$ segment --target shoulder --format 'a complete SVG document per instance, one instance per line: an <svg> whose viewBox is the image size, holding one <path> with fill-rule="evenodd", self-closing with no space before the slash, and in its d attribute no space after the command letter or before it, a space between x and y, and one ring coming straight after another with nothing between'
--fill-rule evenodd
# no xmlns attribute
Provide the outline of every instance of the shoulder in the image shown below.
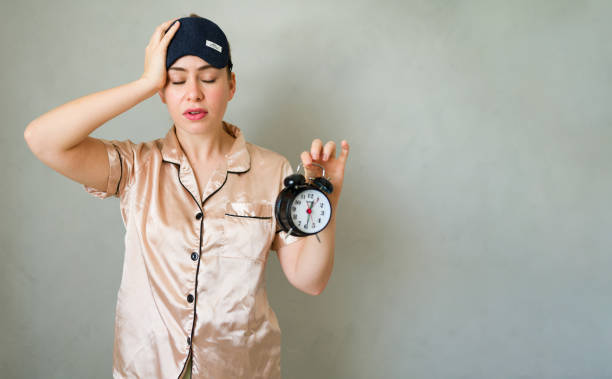
<svg viewBox="0 0 612 379"><path fill-rule="evenodd" d="M116 140L108 140L109 144L115 148L119 154L121 161L132 167L134 172L138 172L147 167L153 161L161 161L162 139L158 139L140 142L135 142L130 139Z"/></svg>
<svg viewBox="0 0 612 379"><path fill-rule="evenodd" d="M139 156L151 154L157 150L161 150L162 145L161 143L161 139L154 140L141 142L135 142L130 139L122 139L124 140L115 139L109 140L100 138L105 142L107 142L116 147L126 152L130 152L134 155L138 155Z"/></svg>
<svg viewBox="0 0 612 379"><path fill-rule="evenodd" d="M246 142L246 146L248 151L251 158L251 166L256 168L260 167L282 169L283 166L290 165L289 160L283 155L279 153L264 147L248 142Z"/></svg>
<svg viewBox="0 0 612 379"><path fill-rule="evenodd" d="M162 149L163 145L163 139L159 138L154 140L146 141L133 144L134 155L143 163L148 163L152 158L156 157L161 156Z"/></svg>

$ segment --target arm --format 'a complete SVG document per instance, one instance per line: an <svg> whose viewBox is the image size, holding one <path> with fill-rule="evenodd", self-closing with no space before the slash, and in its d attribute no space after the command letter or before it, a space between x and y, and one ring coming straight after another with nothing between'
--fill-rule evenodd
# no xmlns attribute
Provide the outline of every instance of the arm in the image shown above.
<svg viewBox="0 0 612 379"><path fill-rule="evenodd" d="M278 249L279 261L284 272L290 283L302 291L311 295L318 295L324 290L331 276L334 260L335 236L337 207L341 192L345 166L350 146L343 140L341 156L335 160L335 144L328 141L323 154L327 154L329 158L320 157L320 153L322 142L317 139L312 143L311 154L307 152L302 153L302 161L305 167L310 167L313 160L326 168L326 175L331 177L331 181L334 188L333 192L328 196L332 207L332 216L327 227L319 234L320 244L315 235L305 237L295 243L284 246ZM313 176L306 169L306 177Z"/></svg>
<svg viewBox="0 0 612 379"><path fill-rule="evenodd" d="M33 154L45 164L65 176L80 183L97 188L105 188L109 172L109 165L106 150L101 141L88 136L104 123L131 108L135 105L156 93L149 83L141 78L133 82L82 97L60 106L44 114L31 122L25 130L24 137Z"/></svg>
<svg viewBox="0 0 612 379"><path fill-rule="evenodd" d="M33 152L43 154L56 151L65 151L77 145L104 123L122 113L155 94L155 90L148 82L141 78L133 82L82 97L62 105L42 115L30 122L25 131L24 136Z"/></svg>
<svg viewBox="0 0 612 379"><path fill-rule="evenodd" d="M126 84L82 97L62 105L42 115L30 122L24 132L24 137L33 154L47 165L64 175L78 182L98 188L105 188L109 171L107 154L103 142L88 136L101 125L151 96L164 87L166 78L165 63L166 49L171 37L178 28L174 26L161 38L162 34L169 21L157 27L146 50L145 70L140 79Z"/></svg>

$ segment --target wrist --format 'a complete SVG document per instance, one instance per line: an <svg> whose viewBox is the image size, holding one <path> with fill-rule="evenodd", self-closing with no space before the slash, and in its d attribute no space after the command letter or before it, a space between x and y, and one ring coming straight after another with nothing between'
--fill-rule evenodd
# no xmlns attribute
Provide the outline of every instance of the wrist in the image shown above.
<svg viewBox="0 0 612 379"><path fill-rule="evenodd" d="M144 76L141 76L140 78L136 80L145 90L148 93L152 96L163 88L158 84Z"/></svg>
<svg viewBox="0 0 612 379"><path fill-rule="evenodd" d="M340 192L335 189L334 190L331 195L330 193L328 196L328 198L332 207L332 210L335 210L337 207L339 201L340 193Z"/></svg>

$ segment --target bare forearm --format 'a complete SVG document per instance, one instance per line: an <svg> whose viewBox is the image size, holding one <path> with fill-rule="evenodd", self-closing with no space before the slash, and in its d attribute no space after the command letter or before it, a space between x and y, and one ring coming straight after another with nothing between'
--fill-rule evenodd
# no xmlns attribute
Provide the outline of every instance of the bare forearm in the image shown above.
<svg viewBox="0 0 612 379"><path fill-rule="evenodd" d="M331 199L333 211L331 220L327 227L321 232L318 235L321 242L318 241L315 235L307 237L304 245L299 255L296 265L296 269L302 288L307 292L313 294L320 294L326 286L332 274L334 261L336 219L335 204L337 202Z"/></svg>
<svg viewBox="0 0 612 379"><path fill-rule="evenodd" d="M301 159L305 169L305 177L312 177L319 174L317 168L313 174L309 168L314 163L323 169L323 176L329 175L328 179L334 188L332 194L328 195L332 208L332 218L329 225L319 235L321 243L316 240L316 236L309 236L296 247L297 254L291 254L296 257L296 263L287 264L287 270L294 286L310 294L318 295L324 290L333 270L335 242L335 235L337 207L344 178L344 170L349 150L348 142L344 139L341 144L342 151L339 157L335 158L336 144L331 140L323 147L322 141L317 138L312 143L310 150L302 152Z"/></svg>
<svg viewBox="0 0 612 379"><path fill-rule="evenodd" d="M29 144L39 150L67 150L81 142L97 128L111 119L124 112L146 99L154 95L157 89L148 82L141 79L109 89L84 96L57 107L30 122L24 133L24 137L28 140Z"/></svg>

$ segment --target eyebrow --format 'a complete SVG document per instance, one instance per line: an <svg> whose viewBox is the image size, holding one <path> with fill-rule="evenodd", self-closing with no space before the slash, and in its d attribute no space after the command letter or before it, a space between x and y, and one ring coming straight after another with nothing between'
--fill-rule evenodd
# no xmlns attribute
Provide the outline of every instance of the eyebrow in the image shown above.
<svg viewBox="0 0 612 379"><path fill-rule="evenodd" d="M211 68L215 68L212 65L208 64L206 65L204 65L198 68L197 71L200 71ZM188 71L184 68L180 67L172 67L168 68L168 70L184 71Z"/></svg>

